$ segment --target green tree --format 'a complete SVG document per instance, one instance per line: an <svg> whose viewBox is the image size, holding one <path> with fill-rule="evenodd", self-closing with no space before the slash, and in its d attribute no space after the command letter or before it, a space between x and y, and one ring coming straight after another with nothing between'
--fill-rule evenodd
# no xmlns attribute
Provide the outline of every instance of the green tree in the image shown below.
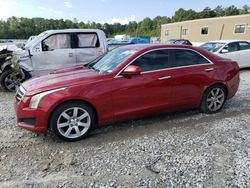
<svg viewBox="0 0 250 188"><path fill-rule="evenodd" d="M244 5L240 11L240 14L250 14L250 6L246 5Z"/></svg>
<svg viewBox="0 0 250 188"><path fill-rule="evenodd" d="M233 5L228 7L225 9L225 15L228 16L235 15L239 15L240 11L238 8Z"/></svg>
<svg viewBox="0 0 250 188"><path fill-rule="evenodd" d="M213 11L215 12L217 17L224 16L225 16L225 11L223 7L221 6L217 6Z"/></svg>
<svg viewBox="0 0 250 188"><path fill-rule="evenodd" d="M207 18L216 17L216 13L213 9L212 11L211 8L207 7L204 9L202 9L204 10L200 12L199 15L200 18Z"/></svg>
<svg viewBox="0 0 250 188"><path fill-rule="evenodd" d="M153 22L150 18L146 17L143 21L139 23L139 27L138 31L139 33L137 34L142 35L151 35L151 34L153 27Z"/></svg>
<svg viewBox="0 0 250 188"><path fill-rule="evenodd" d="M172 22L178 22L182 21L191 20L199 18L199 17L198 13L191 9L187 10L185 10L181 8L177 10L172 18Z"/></svg>
<svg viewBox="0 0 250 188"><path fill-rule="evenodd" d="M243 14L250 14L250 9L249 5L245 5L240 9L232 5L228 7L224 8L222 6L218 6L212 10L209 7L205 7L202 11L198 12L191 9L187 10L181 8L176 11L172 18L165 16L158 16L152 19L147 17L143 20L139 22L132 21L127 24L123 25L119 23L110 24L106 23L102 24L94 22L79 22L76 18L72 20L67 19L67 20L60 19L58 20L54 19L34 18L24 18L10 17L5 21L0 19L0 38L10 38L23 39L27 38L32 35L37 35L45 30L54 29L79 28L96 28L104 30L108 37L112 37L117 34L127 34L133 37L134 36L146 35L151 36L160 36L161 29L161 25L163 24L188 20L191 20L199 18L208 18L217 16L225 16Z"/></svg>

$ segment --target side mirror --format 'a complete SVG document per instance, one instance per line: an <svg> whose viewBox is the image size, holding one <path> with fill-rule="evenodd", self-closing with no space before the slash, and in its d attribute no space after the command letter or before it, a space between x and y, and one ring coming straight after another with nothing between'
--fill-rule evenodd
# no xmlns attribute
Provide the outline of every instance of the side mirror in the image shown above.
<svg viewBox="0 0 250 188"><path fill-rule="evenodd" d="M222 49L220 53L228 53L229 52L228 49Z"/></svg>
<svg viewBox="0 0 250 188"><path fill-rule="evenodd" d="M141 74L141 70L139 66L135 66L131 65L129 66L124 70L122 74L123 76L127 76L140 75Z"/></svg>

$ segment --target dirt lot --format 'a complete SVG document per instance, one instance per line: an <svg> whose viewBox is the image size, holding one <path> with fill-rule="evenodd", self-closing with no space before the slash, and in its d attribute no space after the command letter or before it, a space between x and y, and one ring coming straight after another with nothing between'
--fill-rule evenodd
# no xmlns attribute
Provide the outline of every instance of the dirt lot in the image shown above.
<svg viewBox="0 0 250 188"><path fill-rule="evenodd" d="M242 70L241 75L241 84L237 95L226 103L222 112L212 115L201 114L197 111L193 111L164 115L110 126L96 130L88 139L74 143L68 143L62 142L50 135L45 136L32 133L15 127L15 117L13 109L14 94L0 92L0 187L104 187L205 187L250 187L250 70Z"/></svg>

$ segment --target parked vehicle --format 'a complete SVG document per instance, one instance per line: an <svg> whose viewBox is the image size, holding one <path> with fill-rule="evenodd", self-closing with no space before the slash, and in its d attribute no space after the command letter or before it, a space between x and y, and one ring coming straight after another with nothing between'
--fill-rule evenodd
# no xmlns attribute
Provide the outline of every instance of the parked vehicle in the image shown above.
<svg viewBox="0 0 250 188"><path fill-rule="evenodd" d="M67 141L76 141L86 137L93 127L130 119L139 118L150 115L173 111L178 111L186 109L197 108L206 113L215 113L221 110L226 100L234 96L238 89L239 83L239 68L237 62L225 59L195 47L180 45L129 45L117 48L111 51L94 63L85 66L80 66L69 69L60 70L46 76L30 79L22 84L16 95L15 109L17 117L17 123L19 127L32 131L46 134L49 129L60 138Z"/></svg>
<svg viewBox="0 0 250 188"><path fill-rule="evenodd" d="M0 48L0 68L4 63L5 62L9 59L11 58L12 54L13 51L7 48L7 47L4 47ZM1 71L0 69L0 73L1 75Z"/></svg>
<svg viewBox="0 0 250 188"><path fill-rule="evenodd" d="M72 67L78 64L86 64L107 52L107 48L106 37L103 31L96 29L68 29L64 30L52 30L46 31L37 36L32 40L26 44L23 51L19 51L13 54L13 60L6 62L2 69L2 74L0 80L2 87L6 90L10 91L14 91L17 85L25 80L34 76L39 76L47 74L52 71L62 68Z"/></svg>
<svg viewBox="0 0 250 188"><path fill-rule="evenodd" d="M192 47L192 44L189 40L185 39L170 39L166 41L166 44L178 44L181 45L179 44L187 45L191 45Z"/></svg>
<svg viewBox="0 0 250 188"><path fill-rule="evenodd" d="M0 66L5 62L7 57L10 56L11 56L12 52L12 51L6 48L2 48L1 50L0 48Z"/></svg>
<svg viewBox="0 0 250 188"><path fill-rule="evenodd" d="M191 45L192 47L192 44L189 40L185 39L179 39L175 41L174 44L178 44Z"/></svg>
<svg viewBox="0 0 250 188"><path fill-rule="evenodd" d="M0 39L0 43L13 43L13 40L9 39Z"/></svg>
<svg viewBox="0 0 250 188"><path fill-rule="evenodd" d="M164 43L167 44L172 44L177 40L179 39L169 39Z"/></svg>
<svg viewBox="0 0 250 188"><path fill-rule="evenodd" d="M5 69L6 65L7 67L9 64L13 64L11 62L11 60L14 61L13 56L13 52L19 51L22 49L18 48L15 44L8 44L6 45L1 45L0 48L0 76L2 73L3 72L1 71ZM19 80L23 78L18 78L19 74L17 75L13 73L10 78L9 76L7 80L6 78L6 82L7 82L15 77L14 81L12 83L14 82L17 86L18 84L16 83L21 81ZM8 69L7 71L3 73L4 74L8 73Z"/></svg>
<svg viewBox="0 0 250 188"><path fill-rule="evenodd" d="M108 46L109 44L109 50L111 50L118 47L125 45L140 44L146 44L150 43L150 40L146 38L134 37L126 40L115 40L109 41Z"/></svg>
<svg viewBox="0 0 250 188"><path fill-rule="evenodd" d="M243 68L250 67L250 41L242 40L221 40L217 41L211 41L203 44L199 47L201 48L208 51L212 52L222 57L227 58L234 60L238 62L240 68Z"/></svg>

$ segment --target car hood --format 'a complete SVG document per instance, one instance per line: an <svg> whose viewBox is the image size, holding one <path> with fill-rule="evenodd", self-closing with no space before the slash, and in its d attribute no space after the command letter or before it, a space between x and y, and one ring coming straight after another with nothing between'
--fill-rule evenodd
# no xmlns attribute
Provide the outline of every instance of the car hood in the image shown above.
<svg viewBox="0 0 250 188"><path fill-rule="evenodd" d="M88 69L82 66L83 67L76 67L69 69L65 69L58 71L52 73L48 75L37 77L30 79L23 83L22 85L26 91L26 95L32 95L45 91L64 87L68 87L73 85L77 85L87 83L91 83L101 79L102 75L90 69Z"/></svg>

